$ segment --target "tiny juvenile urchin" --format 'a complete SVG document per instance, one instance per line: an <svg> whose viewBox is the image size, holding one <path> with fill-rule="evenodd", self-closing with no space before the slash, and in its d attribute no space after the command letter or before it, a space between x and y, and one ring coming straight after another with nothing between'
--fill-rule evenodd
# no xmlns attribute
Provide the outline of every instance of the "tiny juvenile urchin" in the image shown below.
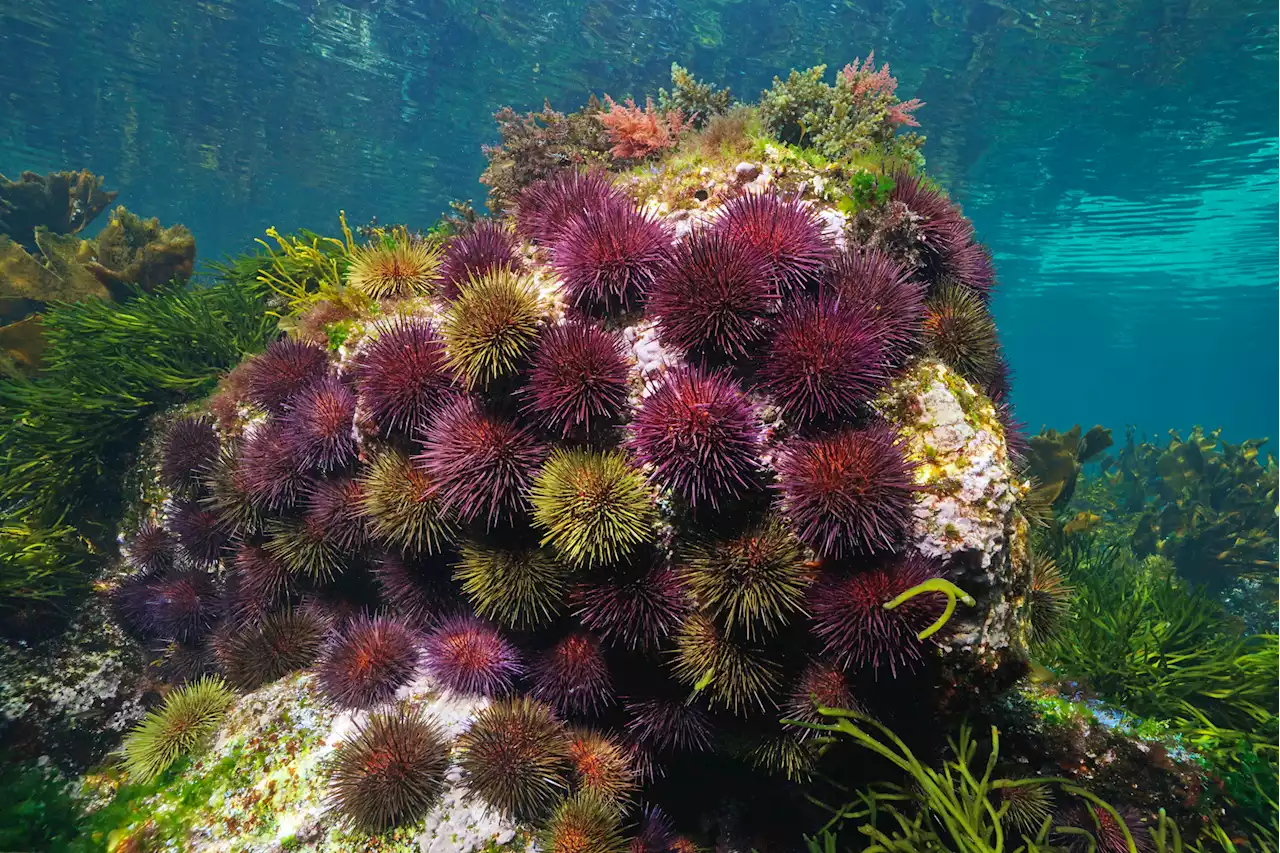
<svg viewBox="0 0 1280 853"><path fill-rule="evenodd" d="M450 747L442 729L417 710L399 704L394 710L373 713L354 735L338 747L329 763L328 802L347 822L359 829L372 832L415 821L427 813L439 800L446 786Z"/></svg>

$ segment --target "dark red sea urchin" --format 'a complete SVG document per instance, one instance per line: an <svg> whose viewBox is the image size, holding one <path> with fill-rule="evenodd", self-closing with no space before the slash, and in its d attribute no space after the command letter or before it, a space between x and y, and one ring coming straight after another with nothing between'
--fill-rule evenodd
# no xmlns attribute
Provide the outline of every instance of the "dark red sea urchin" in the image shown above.
<svg viewBox="0 0 1280 853"><path fill-rule="evenodd" d="M525 493L547 452L529 431L487 411L474 398L463 398L447 406L434 417L420 438L424 451L413 460L434 482L441 505L464 522L482 520L490 528L503 521L508 521L526 508Z"/></svg>
<svg viewBox="0 0 1280 853"><path fill-rule="evenodd" d="M825 661L814 660L807 663L793 687L783 710L784 715L789 719L818 724L829 721L818 712L818 707L852 710L861 710L853 696L844 670ZM799 729L797 733L803 738L816 734L813 730Z"/></svg>
<svg viewBox="0 0 1280 853"><path fill-rule="evenodd" d="M630 203L612 184L605 173L564 170L525 188L516 202L516 226L521 236L547 246L557 239L565 227L578 218L597 214L610 206Z"/></svg>
<svg viewBox="0 0 1280 853"><path fill-rule="evenodd" d="M243 383L248 400L270 411L280 411L291 396L324 374L328 367L328 354L320 347L291 339L284 339L273 343L263 352L246 363L243 368Z"/></svg>
<svg viewBox="0 0 1280 853"><path fill-rule="evenodd" d="M358 479L343 476L313 481L305 491L306 521L325 531L326 539L342 551L350 553L368 540L368 533L361 509L363 492Z"/></svg>
<svg viewBox="0 0 1280 853"><path fill-rule="evenodd" d="M517 238L509 228L495 221L483 220L476 223L471 231L454 238L449 242L440 272L440 295L447 300L457 297L460 286L470 278L477 277L496 269L504 269L515 272L520 269L521 263L517 250Z"/></svg>
<svg viewBox="0 0 1280 853"><path fill-rule="evenodd" d="M816 299L801 298L786 305L776 320L774 336L766 353L760 375L763 385L773 396L785 416L804 424L851 417L883 387L889 377L883 340L867 307L844 302L837 296L825 294Z"/></svg>
<svg viewBox="0 0 1280 853"><path fill-rule="evenodd" d="M143 574L153 574L172 567L175 555L175 542L173 536L161 526L152 521L148 520L142 523L135 532L125 543L125 556L128 564Z"/></svg>
<svg viewBox="0 0 1280 853"><path fill-rule="evenodd" d="M447 366L444 342L430 323L419 319L394 321L382 327L377 337L360 352L357 359L356 382L361 405L383 436L398 434L414 435L425 426L431 411L450 391L452 375Z"/></svg>
<svg viewBox="0 0 1280 853"><path fill-rule="evenodd" d="M753 406L736 382L727 375L690 368L670 373L636 411L630 427L631 443L639 459L652 466L651 478L695 506L701 503L716 507L722 499L732 500L747 489L758 466L758 456L763 426Z"/></svg>
<svg viewBox="0 0 1280 853"><path fill-rule="evenodd" d="M712 226L715 230L734 235L762 251L767 257L770 276L783 296L798 291L820 279L821 271L833 254L832 244L824 235L823 223L813 209L796 200L768 192L744 194L726 203Z"/></svg>
<svg viewBox="0 0 1280 853"><path fill-rule="evenodd" d="M146 589L145 610L140 620L149 634L187 642L194 642L203 636L214 622L217 609L217 592L211 574L199 569L188 569L164 574L148 582Z"/></svg>
<svg viewBox="0 0 1280 853"><path fill-rule="evenodd" d="M761 250L728 232L705 228L696 230L676 247L672 260L654 284L649 303L650 312L658 317L658 333L664 344L691 353L722 353L732 359L743 358L751 354L766 336L765 320L777 298L777 290L770 276L770 260Z"/></svg>
<svg viewBox="0 0 1280 853"><path fill-rule="evenodd" d="M185 416L174 420L167 432L164 443L160 468L161 481L176 492L189 494L200 487L202 477L212 466L218 456L220 445L218 434L212 423L204 418Z"/></svg>
<svg viewBox="0 0 1280 853"><path fill-rule="evenodd" d="M532 356L523 412L545 430L561 437L589 434L593 425L607 425L616 421L626 409L628 391L629 367L622 341L619 337L592 324L569 321L544 331Z"/></svg>
<svg viewBox="0 0 1280 853"><path fill-rule="evenodd" d="M304 468L328 471L343 468L354 460L358 452L353 423L356 407L356 396L346 383L333 374L327 374L300 391L286 404L285 433L292 443L299 462Z"/></svg>
<svg viewBox="0 0 1280 853"><path fill-rule="evenodd" d="M566 301L571 306L590 315L609 315L634 310L642 305L670 260L672 236L661 220L639 211L629 203L614 203L589 216L581 217L567 226L554 245L553 267L563 282Z"/></svg>
<svg viewBox="0 0 1280 853"><path fill-rule="evenodd" d="M217 514L193 501L180 501L175 506L168 526L176 536L183 552L193 562L203 565L210 565L218 560L229 541L228 531Z"/></svg>
<svg viewBox="0 0 1280 853"><path fill-rule="evenodd" d="M579 631L566 636L539 656L532 669L533 696L549 704L562 714L595 714L612 702L612 683L599 641L588 632Z"/></svg>
<svg viewBox="0 0 1280 853"><path fill-rule="evenodd" d="M713 740L713 724L707 712L698 705L689 703L682 697L628 700L623 701L624 708L629 718L626 727L631 736L647 747L661 751L681 750L688 751L704 751L710 748Z"/></svg>
<svg viewBox="0 0 1280 853"><path fill-rule="evenodd" d="M823 654L843 666L855 669L870 668L878 672L886 667L895 678L899 670L913 670L922 662L924 646L916 635L934 622L944 607L940 595L933 593L918 595L892 610L886 610L883 605L909 589L939 575L936 566L924 556L913 554L891 560L884 565L858 570L832 577L814 587L810 603L814 634L823 644Z"/></svg>
<svg viewBox="0 0 1280 853"><path fill-rule="evenodd" d="M847 305L866 309L871 318L873 328L879 333L887 360L894 366L899 365L919 347L925 313L924 303L925 287L913 279L907 269L887 254L877 250L852 247L837 256L827 271L826 285Z"/></svg>
<svg viewBox="0 0 1280 853"><path fill-rule="evenodd" d="M914 484L911 466L904 456L898 435L891 426L879 424L861 430L849 429L813 440L801 440L786 448L777 462L784 513L789 517L799 537L824 556L837 556L895 547L912 518Z"/></svg>
<svg viewBox="0 0 1280 853"><path fill-rule="evenodd" d="M291 432L283 421L269 419L257 426L242 443L236 469L237 481L253 504L262 509L278 510L291 507L308 483L307 471Z"/></svg>
<svg viewBox="0 0 1280 853"><path fill-rule="evenodd" d="M228 583L231 615L235 620L254 619L259 618L282 602L289 593L291 579L283 562L273 556L264 548L256 544L242 544L236 549L231 566L234 583Z"/></svg>
<svg viewBox="0 0 1280 853"><path fill-rule="evenodd" d="M624 562L593 573L578 585L571 597L577 615L583 624L614 645L634 649L654 649L675 631L687 610L688 604L680 573L660 555L641 554Z"/></svg>
<svg viewBox="0 0 1280 853"><path fill-rule="evenodd" d="M441 685L457 693L471 695L494 696L510 693L516 679L523 671L516 648L494 626L477 617L457 616L445 620L427 635L424 646L426 669Z"/></svg>
<svg viewBox="0 0 1280 853"><path fill-rule="evenodd" d="M413 630L399 621L387 616L360 616L351 620L325 650L317 667L317 679L321 692L332 703L343 708L364 708L390 701L400 687L412 680L419 668L419 638Z"/></svg>

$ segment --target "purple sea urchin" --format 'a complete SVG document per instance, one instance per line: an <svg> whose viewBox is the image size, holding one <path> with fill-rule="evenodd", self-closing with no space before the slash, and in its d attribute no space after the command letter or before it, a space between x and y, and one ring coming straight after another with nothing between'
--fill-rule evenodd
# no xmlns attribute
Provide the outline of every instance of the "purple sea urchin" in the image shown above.
<svg viewBox="0 0 1280 853"><path fill-rule="evenodd" d="M446 299L452 299L456 297L460 288L468 279L480 277L495 270L518 272L521 268L516 236L509 228L499 222L488 220L481 220L468 232L455 237L448 243L440 273L440 293Z"/></svg>
<svg viewBox="0 0 1280 853"><path fill-rule="evenodd" d="M395 553L385 553L374 561L372 571L384 601L393 612L413 626L424 630L436 624L445 613L453 609L455 596L443 567L433 562L444 559L440 557L405 557Z"/></svg>
<svg viewBox="0 0 1280 853"><path fill-rule="evenodd" d="M281 510L292 506L309 481L306 470L291 433L282 421L268 420L256 426L241 445L236 474L237 481L248 498L261 508L268 510Z"/></svg>
<svg viewBox="0 0 1280 853"><path fill-rule="evenodd" d="M591 215L578 218L566 227L554 245L553 267L563 282L567 304L593 316L629 312L641 306L670 258L672 237L661 220L641 212L628 203L615 203Z"/></svg>
<svg viewBox="0 0 1280 853"><path fill-rule="evenodd" d="M621 340L615 335L591 324L568 321L543 333L533 354L523 407L524 413L546 430L561 437L589 433L593 424L607 425L618 420L626 409L629 380L629 367Z"/></svg>
<svg viewBox="0 0 1280 853"><path fill-rule="evenodd" d="M897 434L888 425L876 425L860 430L849 429L820 438L792 443L777 462L783 509L800 538L821 554L831 556L895 547L911 520L914 488L911 466L905 458Z"/></svg>
<svg viewBox="0 0 1280 853"><path fill-rule="evenodd" d="M353 424L356 407L356 396L346 383L333 374L327 374L300 391L286 404L285 431L303 468L329 471L345 467L354 460L358 451Z"/></svg>
<svg viewBox="0 0 1280 853"><path fill-rule="evenodd" d="M160 463L160 478L163 483L176 492L190 495L199 488L203 477L218 457L220 445L218 434L212 423L204 418L185 416L174 420L166 434Z"/></svg>
<svg viewBox="0 0 1280 853"><path fill-rule="evenodd" d="M612 681L599 641L588 632L575 632L561 639L537 658L532 668L532 695L566 715L594 715L612 702Z"/></svg>
<svg viewBox="0 0 1280 853"><path fill-rule="evenodd" d="M289 397L323 375L328 370L328 355L321 347L290 339L274 342L262 353L256 356L243 366L243 386L250 401L271 412L281 411Z"/></svg>
<svg viewBox="0 0 1280 853"><path fill-rule="evenodd" d="M943 607L937 594L921 594L890 611L882 606L910 588L940 575L930 560L916 554L892 560L883 566L867 568L832 577L814 587L810 605L814 634L823 644L823 654L844 666L857 669L870 668L878 672L883 666L895 678L899 670L913 670L922 662L924 645L916 635L936 620Z"/></svg>
<svg viewBox="0 0 1280 853"><path fill-rule="evenodd" d="M429 322L419 319L400 319L378 328L376 338L358 353L355 374L360 404L383 436L416 434L426 423L430 413L451 390L452 374L447 365L444 341Z"/></svg>
<svg viewBox="0 0 1280 853"><path fill-rule="evenodd" d="M629 203L621 193L613 187L607 175L597 172L582 172L571 170L563 170L544 180L531 185L521 192L516 205L516 227L523 237L548 246L557 239L566 226L580 217L593 216L612 206Z"/></svg>
<svg viewBox="0 0 1280 853"><path fill-rule="evenodd" d="M652 466L652 479L694 505L702 503L716 507L721 500L731 500L747 489L756 470L763 427L755 410L736 382L726 375L687 369L670 373L636 411L630 426L631 444L640 459Z"/></svg>
<svg viewBox="0 0 1280 853"><path fill-rule="evenodd" d="M681 697L626 700L622 703L629 719L626 725L628 732L640 742L655 750L664 751L705 751L711 748L713 737L713 726L707 711Z"/></svg>
<svg viewBox="0 0 1280 853"><path fill-rule="evenodd" d="M828 719L818 712L819 707L857 711L861 710L852 693L847 675L843 669L821 660L811 660L805 666L792 689L783 709L783 713L788 719L817 724L825 723ZM811 729L798 729L798 735L808 737L814 733Z"/></svg>
<svg viewBox="0 0 1280 853"><path fill-rule="evenodd" d="M403 705L392 710L372 714L366 723L358 728L353 736L338 747L329 765L329 802L351 825L366 831L379 831L395 825L410 823L424 816L439 800L446 786L446 774L450 766L449 745L443 731L419 712Z"/></svg>
<svg viewBox="0 0 1280 853"><path fill-rule="evenodd" d="M398 620L384 616L358 616L345 625L325 649L317 668L317 682L322 693L328 701L342 708L366 708L390 701L400 687L412 680L419 669L420 660L419 639L413 630Z"/></svg>
<svg viewBox="0 0 1280 853"><path fill-rule="evenodd" d="M501 522L509 522L527 508L525 493L547 452L529 431L508 420L489 413L474 398L463 398L446 407L433 418L421 438L423 452L413 460L434 482L442 508L465 522L482 520L490 529Z"/></svg>
<svg viewBox="0 0 1280 853"><path fill-rule="evenodd" d="M497 696L511 692L515 679L523 670L516 648L493 626L475 617L461 616L445 620L427 635L424 645L426 669L441 685L455 692L470 695Z"/></svg>
<svg viewBox="0 0 1280 853"><path fill-rule="evenodd" d="M663 558L643 554L603 571L594 572L579 583L572 596L576 614L583 624L612 644L632 649L653 649L672 634L680 623L688 607L687 595L679 573Z"/></svg>
<svg viewBox="0 0 1280 853"><path fill-rule="evenodd" d="M744 194L726 203L712 226L715 230L735 236L762 252L767 259L769 274L781 294L794 293L817 281L823 267L833 255L832 244L824 237L822 221L813 210L796 199L784 198L774 192Z"/></svg>
<svg viewBox="0 0 1280 853"><path fill-rule="evenodd" d="M202 565L210 565L220 559L229 541L228 531L218 514L192 501L180 501L175 507L169 522L170 529L176 536L182 551L192 562Z"/></svg>
<svg viewBox="0 0 1280 853"><path fill-rule="evenodd" d="M218 601L217 591L211 575L203 570L191 569L163 574L146 582L144 610L140 619L149 634L185 642L194 642L206 634L216 618Z"/></svg>
<svg viewBox="0 0 1280 853"><path fill-rule="evenodd" d="M351 477L337 477L313 481L308 487L305 498L306 520L325 532L325 538L344 553L350 553L367 541L368 533L361 509L363 493L359 480Z"/></svg>
<svg viewBox="0 0 1280 853"><path fill-rule="evenodd" d="M232 615L236 618L258 618L285 599L291 586L287 567L263 547L252 544L242 544L236 548L232 563L234 583L231 598Z"/></svg>
<svg viewBox="0 0 1280 853"><path fill-rule="evenodd" d="M153 574L172 568L175 555L175 539L166 529L150 520L143 522L125 544L125 556L128 563L142 574Z"/></svg>
<svg viewBox="0 0 1280 853"><path fill-rule="evenodd" d="M769 260L762 251L732 234L712 229L699 229L681 242L653 286L649 307L658 320L659 337L665 344L690 353L720 352L732 359L741 359L753 353L766 336L765 320L773 308L778 296L776 287L769 274Z"/></svg>
<svg viewBox="0 0 1280 853"><path fill-rule="evenodd" d="M546 814L568 788L570 767L569 758L569 739L565 728L548 707L525 697L494 702L480 712L458 741L465 778L469 787L498 811L521 820L532 820Z"/></svg>
<svg viewBox="0 0 1280 853"><path fill-rule="evenodd" d="M827 270L826 284L846 305L863 310L868 314L871 327L878 333L887 359L894 366L902 364L920 345L925 312L924 305L925 287L911 278L909 270L888 255L877 250L852 247L838 255Z"/></svg>
<svg viewBox="0 0 1280 853"><path fill-rule="evenodd" d="M867 307L844 302L838 297L825 294L814 300L804 298L793 301L783 308L775 323L774 333L760 372L763 385L773 396L784 415L803 424L847 418L857 413L866 402L882 389L888 378L883 340Z"/></svg>

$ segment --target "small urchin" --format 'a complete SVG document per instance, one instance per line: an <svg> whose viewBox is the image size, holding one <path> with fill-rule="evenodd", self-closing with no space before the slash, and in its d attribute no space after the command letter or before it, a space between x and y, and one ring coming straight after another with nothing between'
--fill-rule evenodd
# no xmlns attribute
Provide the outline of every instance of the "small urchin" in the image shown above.
<svg viewBox="0 0 1280 853"><path fill-rule="evenodd" d="M175 419L166 432L161 456L160 479L168 487L178 493L191 494L201 487L203 478L216 460L220 449L220 440L212 422L202 417L185 416Z"/></svg>
<svg viewBox="0 0 1280 853"><path fill-rule="evenodd" d="M522 409L525 415L547 431L560 437L590 434L592 428L606 426L619 420L626 411L630 368L620 336L589 323L568 321L544 331L531 358L528 384L525 389Z"/></svg>
<svg viewBox="0 0 1280 853"><path fill-rule="evenodd" d="M892 609L884 607L906 591L941 575L934 562L914 551L877 565L835 574L813 587L809 609L813 620L813 633L822 645L822 655L842 666L855 670L871 669L878 675L883 668L895 679L900 671L913 671L923 662L926 643L917 636L935 622L944 609L937 593L925 593L911 598Z"/></svg>
<svg viewBox="0 0 1280 853"><path fill-rule="evenodd" d="M328 701L341 708L367 708L392 700L399 688L411 681L420 668L419 638L414 630L399 620L386 616L360 616L351 620L330 642L324 650L317 668L317 682L321 692Z"/></svg>
<svg viewBox="0 0 1280 853"><path fill-rule="evenodd" d="M800 539L825 556L838 556L896 547L911 520L915 490L913 468L906 458L897 432L886 424L874 424L863 429L847 429L812 440L796 441L786 448L776 463L783 510Z"/></svg>
<svg viewBox="0 0 1280 853"><path fill-rule="evenodd" d="M924 326L924 341L926 349L968 380L984 387L997 377L1001 362L997 329L989 310L979 297L972 292L959 287L949 285L941 288L927 299Z"/></svg>
<svg viewBox="0 0 1280 853"><path fill-rule="evenodd" d="M328 803L352 826L363 831L374 832L413 822L423 816L440 800L447 783L446 775L450 765L450 747L443 730L420 711L405 705L398 705L392 710L375 713L336 749L328 765Z"/></svg>
<svg viewBox="0 0 1280 853"><path fill-rule="evenodd" d="M435 485L442 508L465 522L482 521L487 528L512 521L527 509L526 492L538 467L546 456L546 449L527 428L489 411L473 397L459 399L438 412L420 437L422 452L414 458L414 464L424 470Z"/></svg>
<svg viewBox="0 0 1280 853"><path fill-rule="evenodd" d="M443 686L457 693L467 695L496 696L508 693L513 689L515 680L523 671L517 650L493 625L472 616L456 616L444 620L427 634L424 644L424 657L427 670Z"/></svg>
<svg viewBox="0 0 1280 853"><path fill-rule="evenodd" d="M630 425L630 443L638 458L651 467L651 478L662 487L668 488L692 505L709 505L714 508L743 494L751 485L757 470L763 429L758 413L736 381L726 374L688 368L670 372L636 410Z"/></svg>
<svg viewBox="0 0 1280 853"><path fill-rule="evenodd" d="M159 710L150 712L126 737L123 744L124 764L131 780L142 785L153 781L179 757L190 752L211 737L235 698L234 694L220 678L204 677L170 692Z"/></svg>
<svg viewBox="0 0 1280 853"><path fill-rule="evenodd" d="M568 789L571 766L569 758L569 737L564 725L547 706L525 697L495 701L480 712L459 739L460 761L468 787L502 814L521 820L535 820L548 813Z"/></svg>

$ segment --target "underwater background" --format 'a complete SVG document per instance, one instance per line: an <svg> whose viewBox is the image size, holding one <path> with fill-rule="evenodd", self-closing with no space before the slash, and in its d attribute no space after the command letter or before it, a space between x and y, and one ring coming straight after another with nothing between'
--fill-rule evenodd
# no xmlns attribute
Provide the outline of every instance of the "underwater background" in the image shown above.
<svg viewBox="0 0 1280 853"><path fill-rule="evenodd" d="M0 1L0 168L7 174L83 167L103 175L129 208L192 228L204 261L247 250L269 225L333 232L340 208L354 224L370 220L428 225L456 198L483 202L481 145L497 141L491 115L498 107L575 109L590 92L641 95L667 83L673 59L742 97L754 98L778 72L825 62L833 68L870 49L891 62L904 91L922 99L928 169L965 209L993 251L1002 283L993 306L1016 377L1014 401L1028 426L1099 423L1159 435L1201 422L1233 440L1275 434L1277 373L1277 8L1271 0L1132 0L1128 2L854 2L494 0L378 1L205 0L193 3Z"/></svg>

